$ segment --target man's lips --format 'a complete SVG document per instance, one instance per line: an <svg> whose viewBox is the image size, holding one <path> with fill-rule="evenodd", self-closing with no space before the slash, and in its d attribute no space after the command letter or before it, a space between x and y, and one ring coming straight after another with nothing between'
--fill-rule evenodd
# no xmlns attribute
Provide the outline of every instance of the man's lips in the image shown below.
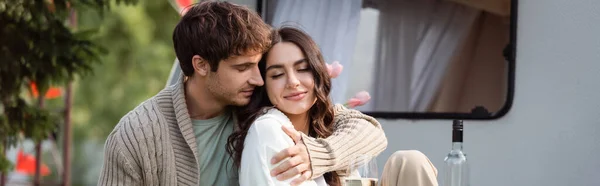
<svg viewBox="0 0 600 186"><path fill-rule="evenodd" d="M242 90L241 93L242 94L247 97L251 96L253 93L254 89L245 89L247 90Z"/></svg>

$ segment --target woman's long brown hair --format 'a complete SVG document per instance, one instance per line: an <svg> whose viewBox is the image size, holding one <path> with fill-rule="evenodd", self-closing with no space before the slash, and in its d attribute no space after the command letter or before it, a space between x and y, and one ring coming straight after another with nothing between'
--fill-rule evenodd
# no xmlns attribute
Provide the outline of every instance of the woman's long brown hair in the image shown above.
<svg viewBox="0 0 600 186"><path fill-rule="evenodd" d="M317 100L308 112L309 118L309 136L319 138L325 138L331 135L333 131L333 118L334 116L333 105L330 100L329 94L331 90L331 80L327 71L324 59L319 48L309 35L298 29L289 27L284 27L273 31L272 36L272 46L281 42L288 42L293 43L300 48L307 60L312 71L315 83L315 94ZM238 120L236 129L228 139L227 146L228 153L233 157L234 163L238 168L240 166L245 137L250 127L256 118L266 112L267 108L273 107L266 92L265 86L262 87L256 87L253 93L250 103L245 107L238 109L237 118ZM324 173L324 178L329 185L340 185L340 180L338 175L334 172ZM266 52L259 63L259 67L262 78L265 79L266 59L270 52Z"/></svg>

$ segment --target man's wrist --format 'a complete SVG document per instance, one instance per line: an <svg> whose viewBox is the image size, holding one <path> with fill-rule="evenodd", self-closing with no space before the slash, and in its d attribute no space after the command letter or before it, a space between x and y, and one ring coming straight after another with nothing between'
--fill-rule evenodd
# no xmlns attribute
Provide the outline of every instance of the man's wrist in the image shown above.
<svg viewBox="0 0 600 186"><path fill-rule="evenodd" d="M311 154L311 149L315 149L315 146L309 146L312 144L319 144L315 142L313 143L310 142L314 139L302 133L300 137L302 138L300 140L306 148L306 151L308 155L309 164L310 178L312 179L314 175L315 172L313 171L315 170L313 162L313 154Z"/></svg>

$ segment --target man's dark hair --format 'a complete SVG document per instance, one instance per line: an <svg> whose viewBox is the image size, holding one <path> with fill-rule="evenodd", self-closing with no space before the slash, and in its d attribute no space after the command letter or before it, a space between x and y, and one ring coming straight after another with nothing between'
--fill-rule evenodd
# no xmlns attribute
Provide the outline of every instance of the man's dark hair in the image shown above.
<svg viewBox="0 0 600 186"><path fill-rule="evenodd" d="M270 36L270 31L271 27L263 21L259 15L246 7L225 2L211 1L204 1L187 8L187 11L176 26L173 33L173 40L174 48L182 70L185 76L191 76L194 71L192 63L192 56L198 55L208 62L213 72L217 71L218 67L220 61L235 55L240 55L249 54L249 52L264 53L270 46L271 41Z"/></svg>

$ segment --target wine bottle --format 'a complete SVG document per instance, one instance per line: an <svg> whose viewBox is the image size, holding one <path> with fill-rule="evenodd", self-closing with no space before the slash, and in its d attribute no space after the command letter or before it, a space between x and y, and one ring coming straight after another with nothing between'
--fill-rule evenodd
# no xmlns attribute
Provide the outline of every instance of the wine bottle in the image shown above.
<svg viewBox="0 0 600 186"><path fill-rule="evenodd" d="M445 175L444 186L469 186L469 169L467 160L466 156L463 151L463 120L453 120L452 144L452 148L446 157L444 161L445 161L446 174Z"/></svg>

